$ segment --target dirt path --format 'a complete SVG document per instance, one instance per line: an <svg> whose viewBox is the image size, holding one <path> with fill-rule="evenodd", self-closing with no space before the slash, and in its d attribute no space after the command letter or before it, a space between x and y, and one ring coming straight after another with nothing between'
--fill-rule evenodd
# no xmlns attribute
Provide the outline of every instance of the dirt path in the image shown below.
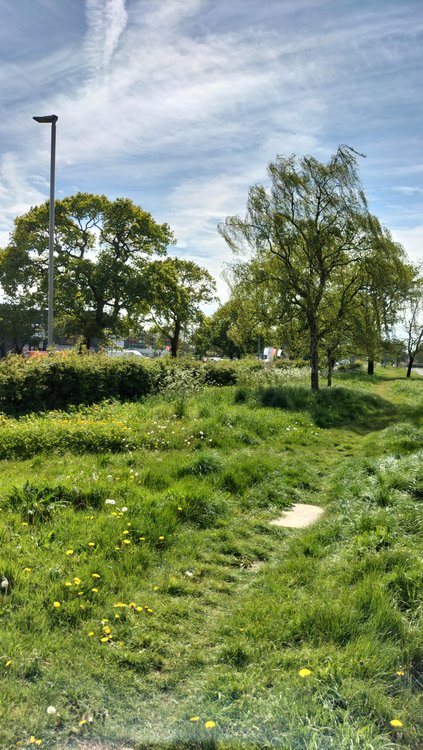
<svg viewBox="0 0 423 750"><path fill-rule="evenodd" d="M308 504L297 503L288 511L281 516L271 521L271 525L288 528L304 528L315 522L323 514L324 509L319 506Z"/></svg>

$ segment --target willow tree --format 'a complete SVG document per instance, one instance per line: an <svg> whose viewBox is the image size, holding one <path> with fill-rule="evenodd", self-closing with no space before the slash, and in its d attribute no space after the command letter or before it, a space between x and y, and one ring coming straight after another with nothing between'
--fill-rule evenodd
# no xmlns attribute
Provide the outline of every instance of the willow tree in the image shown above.
<svg viewBox="0 0 423 750"><path fill-rule="evenodd" d="M311 389L319 389L319 345L326 331L328 305L337 305L342 318L346 298L351 300L361 284L363 259L370 254L381 230L380 226L369 213L365 196L358 177L356 154L350 147L341 146L326 164L308 155L299 160L294 156L287 158L280 156L267 167L270 180L269 188L259 185L250 188L245 219L237 216L228 217L219 230L238 257L265 258L271 269L269 278L276 287L280 306L288 315L295 314L300 318L307 333L311 368ZM337 318L336 310L331 316L333 321Z"/></svg>

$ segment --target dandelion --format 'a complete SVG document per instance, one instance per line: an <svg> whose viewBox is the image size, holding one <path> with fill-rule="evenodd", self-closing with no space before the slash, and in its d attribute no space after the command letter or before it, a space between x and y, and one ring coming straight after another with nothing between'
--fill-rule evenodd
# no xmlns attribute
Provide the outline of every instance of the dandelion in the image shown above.
<svg viewBox="0 0 423 750"><path fill-rule="evenodd" d="M70 549L66 550L66 555L69 556L73 555L74 554L74 550L73 549Z"/></svg>
<svg viewBox="0 0 423 750"><path fill-rule="evenodd" d="M131 540L125 539L121 541L123 542L121 543L128 545L132 544L131 543Z"/></svg>
<svg viewBox="0 0 423 750"><path fill-rule="evenodd" d="M159 541L162 541L166 538L162 535L160 536L159 537Z"/></svg>
<svg viewBox="0 0 423 750"><path fill-rule="evenodd" d="M49 705L47 709L47 714L49 715L53 715L57 713L57 709L52 705Z"/></svg>
<svg viewBox="0 0 423 750"><path fill-rule="evenodd" d="M392 727L399 728L403 727L403 723L399 720L397 719L393 719L389 722Z"/></svg>
<svg viewBox="0 0 423 750"><path fill-rule="evenodd" d="M88 631L88 637L93 637L95 635L94 631L90 631L89 633Z"/></svg>
<svg viewBox="0 0 423 750"><path fill-rule="evenodd" d="M103 629L104 634L109 635L111 634L111 628L108 626L104 626Z"/></svg>
<svg viewBox="0 0 423 750"><path fill-rule="evenodd" d="M106 505L116 505L116 501L113 499L106 499L105 502Z"/></svg>
<svg viewBox="0 0 423 750"><path fill-rule="evenodd" d="M154 586L153 589L153 591L157 591L159 590L159 586Z"/></svg>
<svg viewBox="0 0 423 750"><path fill-rule="evenodd" d="M7 660L4 666L7 668L8 667L12 664L12 660L8 659L10 660Z"/></svg>
<svg viewBox="0 0 423 750"><path fill-rule="evenodd" d="M98 573L92 573L92 577L98 579L101 577Z"/></svg>
<svg viewBox="0 0 423 750"><path fill-rule="evenodd" d="M399 676L404 676L405 674L405 672L401 670L397 670L399 671L396 671L396 675Z"/></svg>
<svg viewBox="0 0 423 750"><path fill-rule="evenodd" d="M206 729L211 729L215 727L216 725L214 721L210 720L204 723L206 724L204 725Z"/></svg>
<svg viewBox="0 0 423 750"><path fill-rule="evenodd" d="M300 677L305 678L310 676L312 671L306 668L301 668L298 673Z"/></svg>
<svg viewBox="0 0 423 750"><path fill-rule="evenodd" d="M145 541L145 537L139 537L139 541Z"/></svg>
<svg viewBox="0 0 423 750"><path fill-rule="evenodd" d="M89 541L88 546L92 548L95 547L95 542L90 542Z"/></svg>
<svg viewBox="0 0 423 750"><path fill-rule="evenodd" d="M131 602L129 605L129 608L134 609L136 609L137 606L135 602Z"/></svg>
<svg viewBox="0 0 423 750"><path fill-rule="evenodd" d="M140 613L141 612L143 611L143 607L139 606L137 606L136 611Z"/></svg>
<svg viewBox="0 0 423 750"><path fill-rule="evenodd" d="M129 531L128 530L124 530L123 533L123 535L128 535L129 533Z"/></svg>
<svg viewBox="0 0 423 750"><path fill-rule="evenodd" d="M92 589L91 587L91 591L95 593L98 593L98 588L93 587Z"/></svg>
<svg viewBox="0 0 423 750"><path fill-rule="evenodd" d="M110 641L110 637L109 636L105 636L100 639L100 641L103 643L108 643Z"/></svg>
<svg viewBox="0 0 423 750"><path fill-rule="evenodd" d="M79 725L82 726L86 724L87 722L87 720L85 719L83 719L79 721Z"/></svg>
<svg viewBox="0 0 423 750"><path fill-rule="evenodd" d="M119 603L115 603L114 606L116 608L124 608L128 606L128 605L122 602L117 602Z"/></svg>
<svg viewBox="0 0 423 750"><path fill-rule="evenodd" d="M66 581L65 584L66 587L70 587L72 586L72 582L70 581Z"/></svg>
<svg viewBox="0 0 423 750"><path fill-rule="evenodd" d="M190 721L195 722L199 721L200 719L200 717L196 716L194 716L190 718Z"/></svg>
<svg viewBox="0 0 423 750"><path fill-rule="evenodd" d="M60 608L61 607L61 603L58 601L54 601L53 603L53 607L56 609Z"/></svg>
<svg viewBox="0 0 423 750"><path fill-rule="evenodd" d="M78 577L74 577L73 582L73 584L77 586L81 583L81 579Z"/></svg>
<svg viewBox="0 0 423 750"><path fill-rule="evenodd" d="M24 570L22 571L27 573L32 571L32 568L28 567L26 567L23 569Z"/></svg>

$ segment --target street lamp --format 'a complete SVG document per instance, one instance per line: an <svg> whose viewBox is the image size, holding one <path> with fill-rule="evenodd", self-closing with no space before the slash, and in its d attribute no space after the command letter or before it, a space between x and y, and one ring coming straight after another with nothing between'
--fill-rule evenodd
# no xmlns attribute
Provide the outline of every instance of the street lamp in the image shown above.
<svg viewBox="0 0 423 750"><path fill-rule="evenodd" d="M34 116L33 119L39 123L47 123L51 124L51 148L50 171L50 193L49 216L49 256L48 279L48 347L53 347L53 310L54 288L54 235L55 213L54 195L55 177L55 162L56 140L56 123L58 119L57 115L52 114L48 116Z"/></svg>

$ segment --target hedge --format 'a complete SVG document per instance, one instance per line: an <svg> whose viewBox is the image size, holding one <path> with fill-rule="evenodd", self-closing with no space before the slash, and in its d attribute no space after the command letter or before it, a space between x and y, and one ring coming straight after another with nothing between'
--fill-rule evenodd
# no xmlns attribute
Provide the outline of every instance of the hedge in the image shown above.
<svg viewBox="0 0 423 750"><path fill-rule="evenodd" d="M194 360L148 359L113 359L101 354L80 354L72 353L65 357L58 354L37 358L25 358L15 355L0 360L0 413L13 416L48 410L63 410L72 405L89 405L107 399L134 400L165 390L171 382L183 382L182 373L198 384L223 386L236 385L241 374L275 366L255 360L199 362ZM289 365L296 366L296 362Z"/></svg>

